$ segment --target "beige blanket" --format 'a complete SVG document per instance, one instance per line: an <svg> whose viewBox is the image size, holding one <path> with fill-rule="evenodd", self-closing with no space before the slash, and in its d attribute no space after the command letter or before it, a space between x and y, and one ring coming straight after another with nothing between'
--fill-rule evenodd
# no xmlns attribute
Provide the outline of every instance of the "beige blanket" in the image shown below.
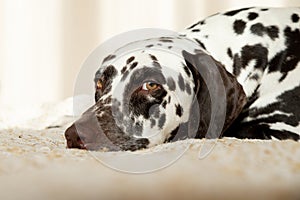
<svg viewBox="0 0 300 200"><path fill-rule="evenodd" d="M300 143L292 141L269 141L226 139L221 139L217 141L197 140L187 140L174 143L161 145L150 149L136 152L117 152L113 153L93 152L65 148L66 144L63 135L65 127L73 120L64 113L60 113L70 102L43 107L39 116L18 124L9 123L9 115L1 115L0 122L0 167L0 200L19 199L79 199L174 199L300 199ZM211 152L203 156L203 146L209 149L213 147ZM44 127L56 124L62 127L47 129ZM125 173L119 170L134 172L149 172L139 174Z"/></svg>

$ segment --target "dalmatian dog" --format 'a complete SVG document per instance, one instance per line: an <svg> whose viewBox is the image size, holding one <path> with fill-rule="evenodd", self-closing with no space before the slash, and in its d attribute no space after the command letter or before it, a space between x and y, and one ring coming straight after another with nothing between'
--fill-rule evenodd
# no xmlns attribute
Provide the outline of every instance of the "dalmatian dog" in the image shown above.
<svg viewBox="0 0 300 200"><path fill-rule="evenodd" d="M216 14L196 23L179 33L179 37L163 37L145 41L146 44L142 50L124 55L107 55L95 76L95 104L90 108L71 126L65 132L68 148L76 148L92 150L107 149L111 151L120 150L137 150L172 141L188 138L205 138L230 137L256 139L299 140L300 128L300 8L255 8L247 8ZM182 50L180 56L168 53L168 49L175 48L175 43L187 41L197 46L191 51ZM213 99L219 99L220 103L216 107ZM223 115L216 115L223 108ZM158 46L165 51L157 51ZM221 134L214 134L218 129Z"/></svg>

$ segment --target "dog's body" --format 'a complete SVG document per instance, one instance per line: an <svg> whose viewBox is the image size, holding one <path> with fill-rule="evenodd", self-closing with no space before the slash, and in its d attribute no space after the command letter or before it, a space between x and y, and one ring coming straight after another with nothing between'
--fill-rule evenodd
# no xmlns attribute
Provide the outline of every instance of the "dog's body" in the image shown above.
<svg viewBox="0 0 300 200"><path fill-rule="evenodd" d="M180 33L180 38L159 38L157 44L149 40L143 51L130 53L124 56L109 55L104 61L95 78L96 88L96 104L90 109L72 126L66 132L67 143L69 148L79 148L98 149L106 147L112 150L134 150L147 147L168 141L192 136L198 138L207 137L207 133L213 137L211 130L218 130L225 136L230 136L240 138L277 139L288 139L299 140L300 126L300 14L300 8L247 8L215 15L197 23ZM184 41L191 40L199 46L192 52L182 51L182 58L163 52L154 50L158 44L161 48L170 49L175 48L176 41ZM223 127L216 127L211 129L211 122L222 122ZM219 95L223 96L218 105L214 107L214 99ZM221 102L225 110L219 115L214 113L220 110ZM92 116L97 116L93 123Z"/></svg>
<svg viewBox="0 0 300 200"><path fill-rule="evenodd" d="M234 74L240 84L242 85L248 99L247 105L245 106L241 115L232 128L227 131L228 135L243 138L255 138L268 139L272 137L280 139L284 139L288 138L295 139L299 138L300 128L299 124L300 116L300 68L299 64L300 54L300 23L299 19L300 13L300 8L291 9L273 8L268 9L258 8L245 9L228 12L210 17L190 27L184 34L188 37L197 41L217 60L221 62L230 73Z"/></svg>

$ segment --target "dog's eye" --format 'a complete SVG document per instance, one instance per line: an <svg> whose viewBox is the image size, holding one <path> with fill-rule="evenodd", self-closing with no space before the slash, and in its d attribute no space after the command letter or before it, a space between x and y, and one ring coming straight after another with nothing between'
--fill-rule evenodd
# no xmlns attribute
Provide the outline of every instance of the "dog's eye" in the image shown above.
<svg viewBox="0 0 300 200"><path fill-rule="evenodd" d="M143 84L142 89L143 90L147 91L151 91L155 90L159 88L159 84L152 82L147 82Z"/></svg>
<svg viewBox="0 0 300 200"><path fill-rule="evenodd" d="M98 87L96 88L102 90L103 88L103 84L101 80L98 80L96 86Z"/></svg>

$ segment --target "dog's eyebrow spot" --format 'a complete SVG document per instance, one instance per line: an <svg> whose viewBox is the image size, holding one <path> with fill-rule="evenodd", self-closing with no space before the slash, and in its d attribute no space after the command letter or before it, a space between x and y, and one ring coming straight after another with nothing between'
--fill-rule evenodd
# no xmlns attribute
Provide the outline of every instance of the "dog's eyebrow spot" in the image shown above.
<svg viewBox="0 0 300 200"><path fill-rule="evenodd" d="M150 58L154 61L158 61L158 60L154 55L150 54L149 53Z"/></svg>
<svg viewBox="0 0 300 200"><path fill-rule="evenodd" d="M132 63L132 65L130 67L131 70L135 68L138 64L138 62L136 62Z"/></svg>
<svg viewBox="0 0 300 200"><path fill-rule="evenodd" d="M116 58L116 55L111 54L109 55L108 56L104 58L102 63L106 62L115 58Z"/></svg>
<svg viewBox="0 0 300 200"><path fill-rule="evenodd" d="M126 64L130 64L135 58L136 57L132 56L128 59L127 58Z"/></svg>

